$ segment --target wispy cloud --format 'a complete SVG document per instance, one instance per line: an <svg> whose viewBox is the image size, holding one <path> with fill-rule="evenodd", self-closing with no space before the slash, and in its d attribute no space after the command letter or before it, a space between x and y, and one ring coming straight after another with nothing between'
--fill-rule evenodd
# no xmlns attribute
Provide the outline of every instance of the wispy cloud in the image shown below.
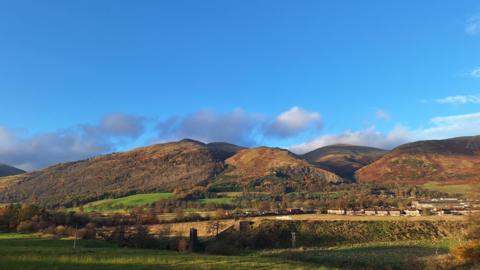
<svg viewBox="0 0 480 270"><path fill-rule="evenodd" d="M472 35L472 36L480 34L480 15L476 15L471 17L467 20L465 27L465 31L468 35Z"/></svg>
<svg viewBox="0 0 480 270"><path fill-rule="evenodd" d="M470 72L470 76L474 78L480 78L480 67L476 67Z"/></svg>
<svg viewBox="0 0 480 270"><path fill-rule="evenodd" d="M389 121L391 118L390 114L385 111L381 109L380 109L375 112L375 117L378 119L386 121Z"/></svg>
<svg viewBox="0 0 480 270"><path fill-rule="evenodd" d="M449 96L442 98L436 100L437 103L444 104L450 104L461 105L469 103L473 103L476 104L480 103L480 95L457 95L455 96Z"/></svg>

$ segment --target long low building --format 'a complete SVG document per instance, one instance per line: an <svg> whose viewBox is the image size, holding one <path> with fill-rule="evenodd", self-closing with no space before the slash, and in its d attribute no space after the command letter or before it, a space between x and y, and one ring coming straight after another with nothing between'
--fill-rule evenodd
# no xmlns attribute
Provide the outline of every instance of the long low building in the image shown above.
<svg viewBox="0 0 480 270"><path fill-rule="evenodd" d="M363 209L359 210L349 209L328 209L327 212L328 214L339 215L355 215L376 216L400 216L402 215L402 211L398 209Z"/></svg>
<svg viewBox="0 0 480 270"><path fill-rule="evenodd" d="M441 209L464 209L468 208L475 207L478 202L466 200L464 200L456 198L437 198L439 199L423 200L416 200L412 201L412 207L419 209L432 209L436 210Z"/></svg>

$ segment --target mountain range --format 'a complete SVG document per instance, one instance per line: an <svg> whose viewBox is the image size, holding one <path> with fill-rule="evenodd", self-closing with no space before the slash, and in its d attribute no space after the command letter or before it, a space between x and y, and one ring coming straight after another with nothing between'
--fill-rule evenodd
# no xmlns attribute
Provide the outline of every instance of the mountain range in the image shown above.
<svg viewBox="0 0 480 270"><path fill-rule="evenodd" d="M266 147L246 148L227 143L217 142L208 144L188 139L181 141L154 145L120 153L114 153L79 161L58 164L38 171L0 178L0 202L33 202L51 206L69 206L109 197L118 197L136 193L141 193L179 189L187 189L200 185L214 191L238 190L245 187L264 191L313 190L332 183L348 183L357 181L361 183L401 183L420 184L432 181L447 183L464 183L473 184L480 183L480 137L462 137L445 140L423 141L402 145L390 151L370 147L347 145L334 145L323 147L302 155L297 155L285 149Z"/></svg>

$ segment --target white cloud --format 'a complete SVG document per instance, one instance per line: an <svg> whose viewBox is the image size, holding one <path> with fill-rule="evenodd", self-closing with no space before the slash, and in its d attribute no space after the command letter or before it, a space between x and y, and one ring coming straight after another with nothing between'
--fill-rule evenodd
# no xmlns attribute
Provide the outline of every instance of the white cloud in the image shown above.
<svg viewBox="0 0 480 270"><path fill-rule="evenodd" d="M359 131L354 131L348 130L340 134L323 135L315 139L308 142L294 145L290 147L290 150L296 153L301 154L311 151L320 147L336 144L345 144L367 146L389 149L398 145L409 141L408 139L410 135L408 129L398 126L387 134L378 131L373 127Z"/></svg>
<svg viewBox="0 0 480 270"><path fill-rule="evenodd" d="M311 112L304 110L299 107L295 106L290 109L282 113L274 120L266 124L264 127L265 136L270 137L278 137L283 138L292 137L311 128L316 129L321 128L322 122L321 115L317 112Z"/></svg>
<svg viewBox="0 0 480 270"><path fill-rule="evenodd" d="M477 16L473 16L468 19L465 27L465 31L468 35L472 35L473 36L479 34L480 34L480 15L475 15Z"/></svg>
<svg viewBox="0 0 480 270"><path fill-rule="evenodd" d="M274 137L285 138L295 136L309 129L316 129L321 127L321 118L319 113L315 112L309 112L298 107L293 107L282 113L274 119L270 119L264 115L246 112L240 109L237 109L231 112L221 113L205 110L195 112L186 116L177 116L171 117L165 121L158 123L157 128L160 137L155 141L176 140L185 138L189 138L205 142L222 141L239 144L245 146L256 145L258 137Z"/></svg>
<svg viewBox="0 0 480 270"><path fill-rule="evenodd" d="M379 119L386 121L389 121L391 118L390 114L386 112L383 110L380 109L375 112L375 116L378 120Z"/></svg>
<svg viewBox="0 0 480 270"><path fill-rule="evenodd" d="M55 163L82 159L116 150L122 144L123 140L135 140L145 133L145 119L141 117L119 113L107 115L96 124L85 125L78 125L71 128L50 132L31 134L23 130L17 130L0 127L0 163L6 163L27 170L37 169ZM220 113L204 110L193 113L183 117L172 117L157 125L159 135L158 139L162 141L169 141L177 139L190 138L206 142L223 141L248 146L257 145L258 139L270 136L285 137L294 136L312 128L319 128L321 124L320 114L306 111L298 107L294 107L271 120L260 114L249 113L239 109L224 113ZM303 153L324 146L338 143L371 146L380 148L389 149L404 143L418 140L433 139L442 139L452 137L474 135L480 134L480 112L469 114L444 116L432 118L425 127L413 128L399 125L388 132L382 132L373 127L358 131L348 130L339 134L326 134L304 143L293 145L289 148L296 153Z"/></svg>
<svg viewBox="0 0 480 270"><path fill-rule="evenodd" d="M452 137L480 135L480 113L471 113L473 114L454 115L452 116L436 117L430 120L430 127L422 129L415 130L416 139L443 139Z"/></svg>
<svg viewBox="0 0 480 270"><path fill-rule="evenodd" d="M470 76L474 78L480 78L480 67L476 67L470 72Z"/></svg>
<svg viewBox="0 0 480 270"><path fill-rule="evenodd" d="M26 170L31 170L36 169L59 162L70 161L87 158L111 150L111 145L106 141L98 140L94 138L86 136L80 132L72 130L68 130L46 133L37 134L32 136L25 136L21 131L4 128L0 128L0 161Z"/></svg>
<svg viewBox="0 0 480 270"><path fill-rule="evenodd" d="M16 130L3 127L0 127L0 162L15 166L27 170L33 170L57 163L61 162L78 160L113 151L118 143L117 139L135 139L143 133L144 129L144 122L143 118L124 114L110 114L103 118L98 124L92 125L85 124L66 129L49 132L39 133L31 135L24 130Z"/></svg>
<svg viewBox="0 0 480 270"><path fill-rule="evenodd" d="M352 131L348 130L340 134L329 134L320 136L308 142L294 145L289 148L294 152L300 154L313 150L317 148L333 144L346 144L361 145L389 149L404 143L421 140L440 139L444 139L454 137L480 135L480 113L468 114L438 117L432 118L429 122L428 126L415 129L402 126L397 126L388 133L383 133L378 131L373 127L359 131Z"/></svg>
<svg viewBox="0 0 480 270"><path fill-rule="evenodd" d="M480 103L480 96L476 95L458 95L454 96L449 96L439 99L436 100L437 103L444 104L451 104L460 105L470 103L476 103L476 104Z"/></svg>

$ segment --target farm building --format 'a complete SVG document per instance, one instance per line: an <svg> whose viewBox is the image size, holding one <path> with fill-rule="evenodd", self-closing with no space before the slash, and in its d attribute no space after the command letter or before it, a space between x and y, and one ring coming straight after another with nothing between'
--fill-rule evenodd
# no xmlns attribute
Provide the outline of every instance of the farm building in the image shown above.
<svg viewBox="0 0 480 270"><path fill-rule="evenodd" d="M463 200L455 198L438 198L440 199L435 199L419 201L412 201L412 207L419 209L431 209L435 210L442 209L463 209L471 207L472 203L474 203L475 202Z"/></svg>
<svg viewBox="0 0 480 270"><path fill-rule="evenodd" d="M416 209L407 209L405 210L404 211L405 215L408 216L420 216L420 211Z"/></svg>
<svg viewBox="0 0 480 270"><path fill-rule="evenodd" d="M328 209L327 212L328 214L343 215L347 212L343 209Z"/></svg>
<svg viewBox="0 0 480 270"><path fill-rule="evenodd" d="M401 216L401 211L399 210L389 210L388 213L390 216Z"/></svg>
<svg viewBox="0 0 480 270"><path fill-rule="evenodd" d="M353 213L355 215L364 215L365 213L366 212L362 209L360 210L354 210Z"/></svg>
<svg viewBox="0 0 480 270"><path fill-rule="evenodd" d="M473 212L470 210L466 209L464 210L453 210L450 212L454 215L469 215Z"/></svg>
<svg viewBox="0 0 480 270"><path fill-rule="evenodd" d="M368 209L364 211L364 214L368 216L372 216L376 215L376 211L373 209Z"/></svg>
<svg viewBox="0 0 480 270"><path fill-rule="evenodd" d="M377 216L386 216L388 215L388 211L386 210L377 210L376 213Z"/></svg>

